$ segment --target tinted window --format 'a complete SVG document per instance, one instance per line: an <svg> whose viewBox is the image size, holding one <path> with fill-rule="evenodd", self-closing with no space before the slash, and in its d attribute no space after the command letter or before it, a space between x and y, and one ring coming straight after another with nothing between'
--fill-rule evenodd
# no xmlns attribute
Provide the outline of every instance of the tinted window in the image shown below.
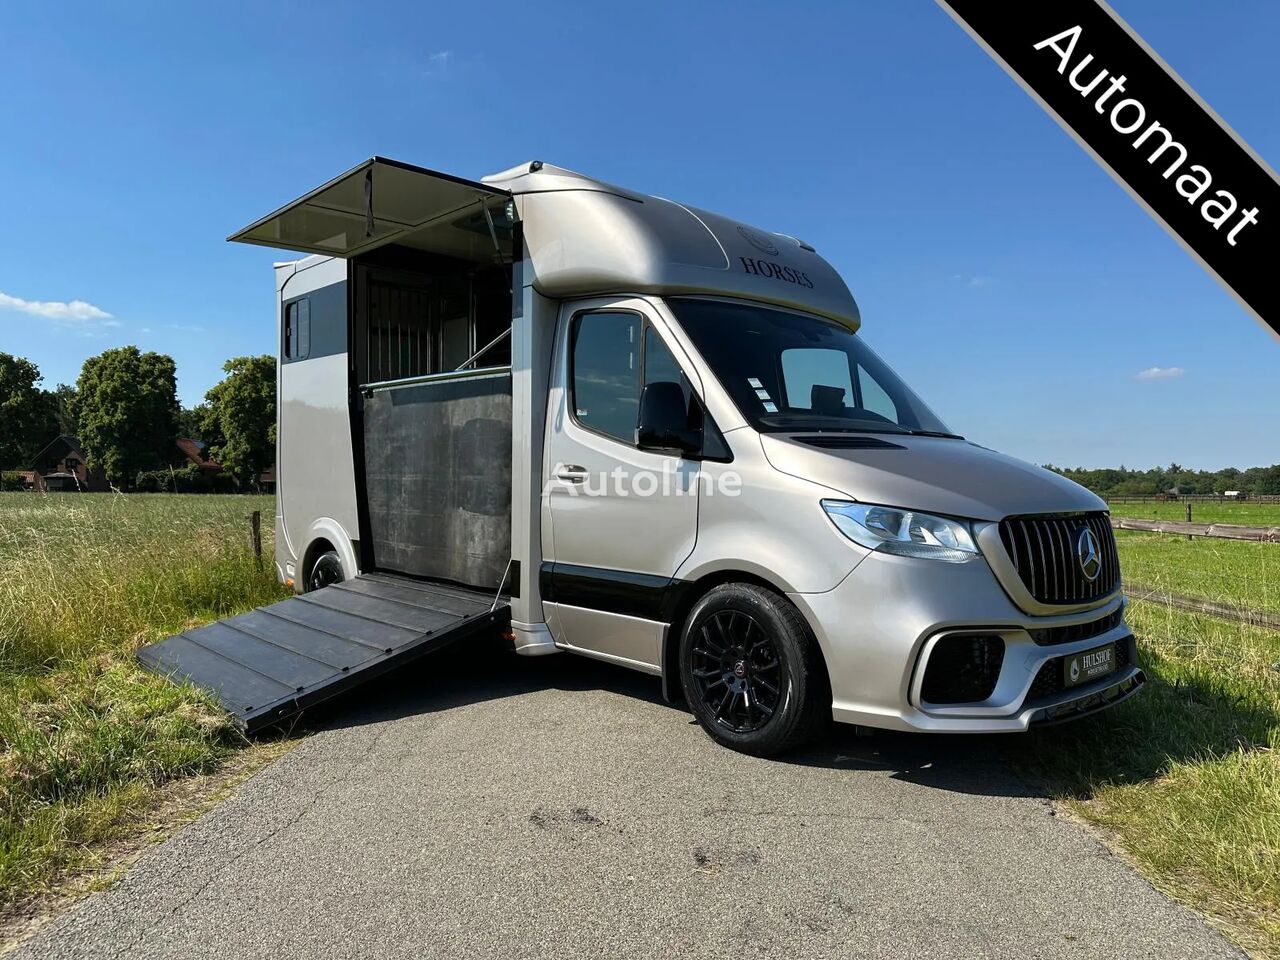
<svg viewBox="0 0 1280 960"><path fill-rule="evenodd" d="M732 459L731 452L719 429L704 409L701 401L694 392L691 383L681 370L676 360L655 329L646 325L644 336L644 385L660 382L674 382L680 385L684 394L688 419L687 426L693 430L701 431L703 435L702 457L709 459L728 461Z"/></svg>
<svg viewBox="0 0 1280 960"><path fill-rule="evenodd" d="M854 333L833 321L741 302L675 298L668 301L675 315L745 418L762 431L838 430L888 433L910 431L950 434L946 426L910 388Z"/></svg>
<svg viewBox="0 0 1280 960"><path fill-rule="evenodd" d="M886 389L863 367L859 366L859 395L860 405L866 412L878 415L893 423L901 423L901 418L896 404Z"/></svg>
<svg viewBox="0 0 1280 960"><path fill-rule="evenodd" d="M644 336L645 344L644 367L644 385L660 382L676 382L682 387L687 405L692 395L692 388L673 356L652 326L646 326Z"/></svg>
<svg viewBox="0 0 1280 960"><path fill-rule="evenodd" d="M585 426L628 443L634 443L639 401L640 337L640 316L624 312L597 312L582 314L575 320L571 355L572 401L576 418Z"/></svg>
<svg viewBox="0 0 1280 960"><path fill-rule="evenodd" d="M306 359L310 351L310 307L309 300L305 298L285 304L285 315L281 357L286 360Z"/></svg>
<svg viewBox="0 0 1280 960"><path fill-rule="evenodd" d="M310 335L311 331L310 316L310 299L302 299L296 304L298 321L297 326L296 355L298 359L306 359L310 354Z"/></svg>
<svg viewBox="0 0 1280 960"><path fill-rule="evenodd" d="M843 351L831 349L792 348L781 351L784 390L779 402L791 409L804 410L838 415L855 402L847 356Z"/></svg>

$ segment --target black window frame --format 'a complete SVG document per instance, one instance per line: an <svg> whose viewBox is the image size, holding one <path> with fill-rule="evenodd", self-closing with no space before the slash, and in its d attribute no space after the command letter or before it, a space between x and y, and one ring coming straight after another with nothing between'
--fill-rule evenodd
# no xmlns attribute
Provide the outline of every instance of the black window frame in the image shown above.
<svg viewBox="0 0 1280 960"><path fill-rule="evenodd" d="M714 434L716 444L724 454L707 455L703 453L680 455L681 459L697 461L732 462L733 458L726 441L711 415L692 378L688 375L676 354L664 337L661 329L644 312L628 307L593 307L575 311L571 316L567 333L567 399L569 416L575 425L584 431L634 450L640 450L637 440L639 424L639 403L644 386L647 366L647 333L652 329L659 342L667 351L682 376L688 383L692 400L696 402L701 412L703 446L705 450L709 433ZM636 377L636 420L630 441L626 441L583 422L577 415L575 362L577 337L582 318L592 314L629 314L639 319L639 361Z"/></svg>
<svg viewBox="0 0 1280 960"><path fill-rule="evenodd" d="M572 422L583 430L636 450L635 431L638 426L638 408L644 362L644 349L643 342L644 326L647 319L642 312L629 308L612 308L603 307L579 310L572 315L567 333L568 407ZM583 318L595 314L628 314L639 319L638 353L639 357L635 377L637 408L637 424L632 430L632 439L627 441L583 422L577 415L576 386L576 349L579 329Z"/></svg>
<svg viewBox="0 0 1280 960"><path fill-rule="evenodd" d="M286 363L309 359L311 341L310 318L310 295L303 295L284 302L282 312L282 326L280 350L280 360Z"/></svg>

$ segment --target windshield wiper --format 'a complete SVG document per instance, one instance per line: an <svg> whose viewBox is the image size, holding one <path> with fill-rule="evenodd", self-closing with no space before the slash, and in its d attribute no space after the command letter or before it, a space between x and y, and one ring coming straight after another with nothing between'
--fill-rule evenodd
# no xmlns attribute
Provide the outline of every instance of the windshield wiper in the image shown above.
<svg viewBox="0 0 1280 960"><path fill-rule="evenodd" d="M963 436L947 432L918 429L909 429L906 431L909 435L964 440Z"/></svg>
<svg viewBox="0 0 1280 960"><path fill-rule="evenodd" d="M838 432L897 435L909 435L964 440L963 436L948 432L906 427L898 424L863 420L852 420L848 418L818 414L776 414L759 417L759 424L768 430L782 432Z"/></svg>
<svg viewBox="0 0 1280 960"><path fill-rule="evenodd" d="M870 424L863 426L856 426L833 417L822 422L814 423L820 418L797 418L789 422L785 421L779 422L780 418L761 417L760 422L769 432L840 433L876 433L905 434L911 432L903 428L896 428L892 425Z"/></svg>

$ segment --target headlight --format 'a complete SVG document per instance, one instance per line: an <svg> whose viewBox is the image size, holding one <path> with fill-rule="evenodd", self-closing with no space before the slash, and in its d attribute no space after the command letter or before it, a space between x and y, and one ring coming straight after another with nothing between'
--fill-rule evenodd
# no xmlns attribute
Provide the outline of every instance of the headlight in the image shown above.
<svg viewBox="0 0 1280 960"><path fill-rule="evenodd" d="M979 554L968 525L964 522L909 510L837 500L822 500L821 505L836 527L850 539L866 548L903 556L936 559L952 562L966 562Z"/></svg>

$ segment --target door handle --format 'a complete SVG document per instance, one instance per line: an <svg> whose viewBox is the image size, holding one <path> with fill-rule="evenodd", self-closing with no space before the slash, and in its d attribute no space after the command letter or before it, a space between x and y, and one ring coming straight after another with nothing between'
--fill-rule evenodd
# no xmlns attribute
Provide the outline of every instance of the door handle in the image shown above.
<svg viewBox="0 0 1280 960"><path fill-rule="evenodd" d="M587 477L587 472L585 468L578 465L569 464L567 465L560 465L557 469L556 475L558 479L573 483L583 483Z"/></svg>

